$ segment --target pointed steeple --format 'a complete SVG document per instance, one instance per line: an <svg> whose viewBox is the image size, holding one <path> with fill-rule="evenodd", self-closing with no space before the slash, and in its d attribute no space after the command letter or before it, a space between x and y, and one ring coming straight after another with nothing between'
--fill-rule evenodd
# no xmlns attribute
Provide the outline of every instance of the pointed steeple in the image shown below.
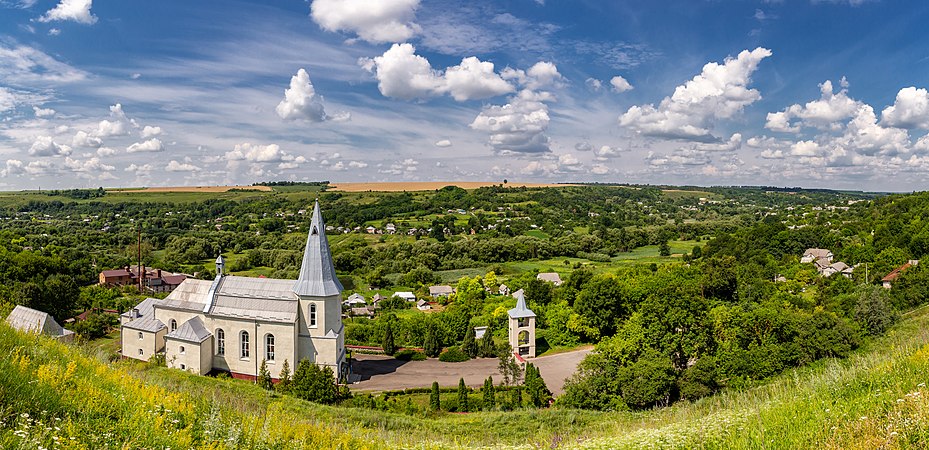
<svg viewBox="0 0 929 450"><path fill-rule="evenodd" d="M325 226L317 199L315 204L302 263L298 278L293 289L298 296L312 296L323 297L341 294L343 287L337 278L328 241L325 234Z"/></svg>
<svg viewBox="0 0 929 450"><path fill-rule="evenodd" d="M518 300L515 308L509 310L508 313L509 317L514 318L521 318L536 317L535 313L527 307L523 292L521 289L514 294L514 297Z"/></svg>

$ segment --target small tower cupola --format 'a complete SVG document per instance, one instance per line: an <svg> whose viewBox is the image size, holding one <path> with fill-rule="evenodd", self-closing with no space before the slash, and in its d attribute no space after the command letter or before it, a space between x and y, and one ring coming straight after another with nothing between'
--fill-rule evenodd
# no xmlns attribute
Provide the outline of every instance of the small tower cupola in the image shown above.
<svg viewBox="0 0 929 450"><path fill-rule="evenodd" d="M294 286L294 293L301 297L325 297L342 294L343 288L336 275L331 252L325 233L325 225L323 221L318 201L316 201L311 219L310 228L298 278Z"/></svg>
<svg viewBox="0 0 929 450"><path fill-rule="evenodd" d="M216 273L217 277L219 277L223 276L224 272L225 264L223 256L220 254L217 258L215 262Z"/></svg>

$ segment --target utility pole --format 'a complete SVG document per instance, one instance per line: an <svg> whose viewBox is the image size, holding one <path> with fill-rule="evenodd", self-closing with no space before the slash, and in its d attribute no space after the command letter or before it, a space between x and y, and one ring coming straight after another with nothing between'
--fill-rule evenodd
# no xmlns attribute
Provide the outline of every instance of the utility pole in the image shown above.
<svg viewBox="0 0 929 450"><path fill-rule="evenodd" d="M140 295L143 291L144 279L144 270L142 270L141 255L141 226L139 223L137 226L138 237L137 246L137 256L138 260L137 265L137 270L139 281L139 289Z"/></svg>

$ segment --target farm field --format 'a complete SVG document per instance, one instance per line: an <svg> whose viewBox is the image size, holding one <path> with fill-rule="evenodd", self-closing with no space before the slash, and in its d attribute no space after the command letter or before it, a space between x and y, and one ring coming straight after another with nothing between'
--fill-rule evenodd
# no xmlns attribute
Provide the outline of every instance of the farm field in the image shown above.
<svg viewBox="0 0 929 450"><path fill-rule="evenodd" d="M363 192L367 191L386 192L419 191L437 190L447 186L456 186L468 190L482 187L502 185L504 183L498 182L445 181L438 181L434 182L367 182L359 183L347 182L343 183L339 182L334 182L330 184L331 190L335 191L350 192ZM504 186L511 187L525 187L529 188L550 187L575 186L576 185L570 184L530 183L509 182Z"/></svg>
<svg viewBox="0 0 929 450"><path fill-rule="evenodd" d="M123 192L125 191L147 193L162 193L185 192L198 192L215 193L226 192L234 190L264 191L269 192L273 190L270 186L257 185L255 186L187 186L165 187L150 187L122 189L110 189L109 192Z"/></svg>

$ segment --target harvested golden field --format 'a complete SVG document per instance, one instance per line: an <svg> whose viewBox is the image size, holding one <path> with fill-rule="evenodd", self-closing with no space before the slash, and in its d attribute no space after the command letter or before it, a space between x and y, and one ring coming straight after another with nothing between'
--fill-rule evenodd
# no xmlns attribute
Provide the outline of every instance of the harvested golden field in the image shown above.
<svg viewBox="0 0 929 450"><path fill-rule="evenodd" d="M445 181L444 181L431 181L427 182L368 182L330 183L330 190L346 192L356 192L375 191L390 192L413 191L423 191L440 189L446 186L456 186L465 189L473 189L502 184L498 182ZM547 187L572 186L569 184L524 183L515 183L511 182L506 185L508 187Z"/></svg>
<svg viewBox="0 0 929 450"><path fill-rule="evenodd" d="M163 193L172 192L202 192L206 193L217 192L226 192L234 189L260 191L273 191L270 186L260 186L191 186L169 187L151 187L139 189L125 189L137 192L159 192ZM114 189L114 191L121 191L124 189Z"/></svg>

